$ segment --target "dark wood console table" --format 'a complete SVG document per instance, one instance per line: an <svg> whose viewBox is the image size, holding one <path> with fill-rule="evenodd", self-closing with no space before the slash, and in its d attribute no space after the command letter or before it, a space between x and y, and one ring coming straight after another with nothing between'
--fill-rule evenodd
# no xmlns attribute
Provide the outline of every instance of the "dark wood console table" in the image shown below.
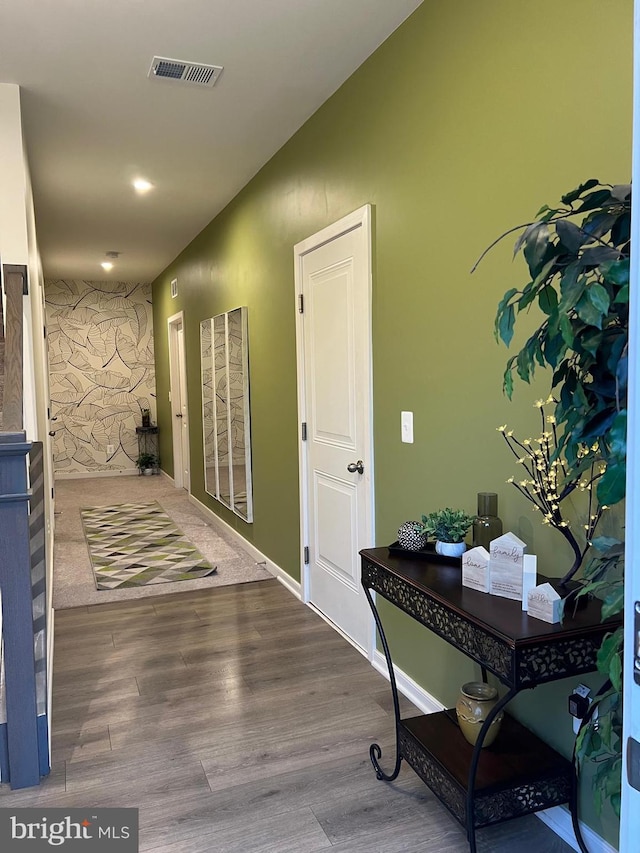
<svg viewBox="0 0 640 853"><path fill-rule="evenodd" d="M403 757L467 831L471 853L476 853L475 829L572 801L572 787L575 783L571 763L506 713L496 741L483 750L481 745L493 719L518 692L552 681L596 670L596 654L604 635L620 623L616 620L600 623L600 602L594 599L574 615L568 613L562 623L553 625L528 617L520 603L462 587L460 561L432 562L428 558L390 555L388 547L361 551L362 584L375 619L389 670L396 721L396 762L392 773L386 774L379 763L381 750L377 743L370 746L370 757L379 780L391 781L397 777ZM401 720L392 661L382 624L370 591L377 593L481 665L484 681L490 671L508 688L486 719L474 748L465 740L457 724L455 709Z"/></svg>

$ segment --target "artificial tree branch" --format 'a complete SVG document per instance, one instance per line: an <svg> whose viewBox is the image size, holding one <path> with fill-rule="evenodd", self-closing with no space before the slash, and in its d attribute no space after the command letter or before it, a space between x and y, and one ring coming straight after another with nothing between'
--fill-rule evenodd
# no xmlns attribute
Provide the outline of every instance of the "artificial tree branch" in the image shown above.
<svg viewBox="0 0 640 853"><path fill-rule="evenodd" d="M507 430L506 424L498 428L507 445L527 475L521 481L512 476L508 481L544 516L544 523L558 530L572 549L574 556L573 564L560 582L563 587L576 573L583 561L605 507L601 506L593 513L593 484L602 476L602 472L596 469L596 462L592 459L589 477L585 479L581 471L567 476L567 467L559 451L559 439L554 416L545 414L545 405L557 402L550 396L546 401L540 400L535 404L540 410L542 429L541 438L520 440L513 435L513 430ZM588 519L584 526L586 543L582 547L563 515L561 503L577 489L589 492ZM558 477L564 478L564 482L559 489ZM596 452L590 448L585 454Z"/></svg>
<svg viewBox="0 0 640 853"><path fill-rule="evenodd" d="M534 221L513 227L504 232L491 243L482 253L469 272L473 274L488 252L506 237L515 232L525 229L537 224L541 224L544 220L534 220ZM618 250L609 243L596 235L590 233L584 229L579 224L576 226L580 231L594 241L618 253L619 258L628 257L625 253ZM549 219L544 221L545 224L551 224L571 217L580 214L581 211L572 209L570 211L554 216ZM607 210L620 207L621 202L609 205L602 205L602 210Z"/></svg>

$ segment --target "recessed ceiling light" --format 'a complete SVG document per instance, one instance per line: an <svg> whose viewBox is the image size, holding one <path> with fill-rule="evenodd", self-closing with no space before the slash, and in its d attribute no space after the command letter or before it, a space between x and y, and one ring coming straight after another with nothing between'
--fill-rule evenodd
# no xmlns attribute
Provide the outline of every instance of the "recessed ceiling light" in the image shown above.
<svg viewBox="0 0 640 853"><path fill-rule="evenodd" d="M140 178L133 180L133 185L137 193L143 194L146 193L153 188L153 184L146 180L147 179Z"/></svg>
<svg viewBox="0 0 640 853"><path fill-rule="evenodd" d="M107 272L113 269L113 263L106 261L101 263L101 267Z"/></svg>

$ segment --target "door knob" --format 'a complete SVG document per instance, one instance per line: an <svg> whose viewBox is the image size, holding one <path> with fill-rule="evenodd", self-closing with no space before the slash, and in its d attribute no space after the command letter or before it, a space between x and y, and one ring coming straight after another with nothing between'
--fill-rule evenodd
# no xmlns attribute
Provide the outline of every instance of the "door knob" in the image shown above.
<svg viewBox="0 0 640 853"><path fill-rule="evenodd" d="M364 471L364 466L362 460L359 460L355 463L349 463L347 466L347 471L351 473L357 472L362 475Z"/></svg>
<svg viewBox="0 0 640 853"><path fill-rule="evenodd" d="M176 415L174 415L178 418L182 418L183 416L183 414L181 413L176 413Z"/></svg>
<svg viewBox="0 0 640 853"><path fill-rule="evenodd" d="M48 433L51 437L55 436L56 432L54 431L49 431Z"/></svg>

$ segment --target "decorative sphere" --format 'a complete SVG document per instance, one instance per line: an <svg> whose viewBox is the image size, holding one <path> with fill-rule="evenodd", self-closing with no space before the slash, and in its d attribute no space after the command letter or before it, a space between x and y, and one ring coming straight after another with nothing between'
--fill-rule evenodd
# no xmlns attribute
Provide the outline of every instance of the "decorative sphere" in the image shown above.
<svg viewBox="0 0 640 853"><path fill-rule="evenodd" d="M417 551L425 547L427 542L427 535L421 532L422 524L417 521L406 521L400 527L398 531L398 544L403 548L407 550Z"/></svg>

